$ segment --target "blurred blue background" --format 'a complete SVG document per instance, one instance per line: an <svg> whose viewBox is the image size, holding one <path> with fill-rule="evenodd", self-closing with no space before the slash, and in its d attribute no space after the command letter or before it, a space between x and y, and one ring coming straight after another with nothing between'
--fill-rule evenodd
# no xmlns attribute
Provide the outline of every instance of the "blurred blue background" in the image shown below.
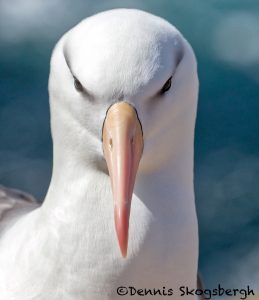
<svg viewBox="0 0 259 300"><path fill-rule="evenodd" d="M0 0L0 183L28 191L40 199L44 198L51 175L52 149L50 133L47 85L51 51L61 35L85 17L104 10L119 7L139 8L161 16L173 23L191 43L197 56L200 82L200 94L196 129L195 178L196 198L200 229L200 266L206 287L215 287L219 283L232 288L240 288L248 284L253 287L259 287L259 50L259 1L251 0L163 0L159 1L151 0L74 1L70 0Z"/></svg>

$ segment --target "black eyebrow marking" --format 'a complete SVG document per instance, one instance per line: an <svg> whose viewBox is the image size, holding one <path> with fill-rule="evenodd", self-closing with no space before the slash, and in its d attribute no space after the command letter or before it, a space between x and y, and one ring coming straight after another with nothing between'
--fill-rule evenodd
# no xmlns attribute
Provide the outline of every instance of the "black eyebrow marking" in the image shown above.
<svg viewBox="0 0 259 300"><path fill-rule="evenodd" d="M78 78L74 73L71 67L70 61L67 53L66 48L63 48L63 53L65 61L70 72L74 80L78 80L82 86L83 88L82 92L80 92L84 94L91 100L89 101L93 101L95 97L94 96L92 92L91 92L83 86L81 82Z"/></svg>
<svg viewBox="0 0 259 300"><path fill-rule="evenodd" d="M154 96L151 96L151 99L153 99L157 97L158 96L159 96L163 97L166 92L164 94L162 91L163 88L166 83L170 80L171 80L171 85L169 89L171 89L171 88L173 84L173 81L175 72L175 70L167 80L166 80L161 88L152 95Z"/></svg>
<svg viewBox="0 0 259 300"><path fill-rule="evenodd" d="M94 97L93 93L92 93L84 87L79 79L74 75L73 74L73 73L70 68L70 71L73 77L73 79L79 81L79 82L81 85L83 89L80 92L86 95L90 100L91 101L95 100L94 99Z"/></svg>

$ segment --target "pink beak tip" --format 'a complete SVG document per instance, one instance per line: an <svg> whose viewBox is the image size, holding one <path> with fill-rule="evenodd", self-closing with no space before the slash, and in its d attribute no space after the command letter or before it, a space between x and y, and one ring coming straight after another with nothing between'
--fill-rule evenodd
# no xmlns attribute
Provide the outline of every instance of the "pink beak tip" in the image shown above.
<svg viewBox="0 0 259 300"><path fill-rule="evenodd" d="M116 211L115 214L115 226L119 244L120 250L123 258L125 258L127 257L128 239L128 229L129 225L128 221L128 216L126 216L126 214L125 210L123 216L120 216L120 218Z"/></svg>
<svg viewBox="0 0 259 300"><path fill-rule="evenodd" d="M127 248L123 249L121 247L121 253L123 258L127 258Z"/></svg>
<svg viewBox="0 0 259 300"><path fill-rule="evenodd" d="M119 239L119 244L122 257L125 258L127 257L127 241L124 241Z"/></svg>

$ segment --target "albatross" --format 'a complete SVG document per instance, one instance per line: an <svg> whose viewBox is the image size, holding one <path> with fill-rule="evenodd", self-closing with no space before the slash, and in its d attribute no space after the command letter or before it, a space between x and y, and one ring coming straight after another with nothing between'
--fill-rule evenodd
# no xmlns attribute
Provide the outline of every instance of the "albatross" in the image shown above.
<svg viewBox="0 0 259 300"><path fill-rule="evenodd" d="M179 31L166 20L143 11L132 9L115 9L88 17L61 37L54 49L51 60L49 83L51 130L53 142L53 169L50 185L42 205L37 204L33 198L19 191L1 188L0 193L0 300L83 300L128 299L144 299L164 299L166 294L184 300L196 299L196 294L186 294L185 290L197 289L198 251L198 230L193 183L194 132L198 92L198 82L196 60L192 48Z"/></svg>

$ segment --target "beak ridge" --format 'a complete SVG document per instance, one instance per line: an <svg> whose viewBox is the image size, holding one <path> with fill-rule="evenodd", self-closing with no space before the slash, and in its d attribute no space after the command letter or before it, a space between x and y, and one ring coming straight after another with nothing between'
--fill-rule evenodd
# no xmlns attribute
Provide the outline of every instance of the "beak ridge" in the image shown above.
<svg viewBox="0 0 259 300"><path fill-rule="evenodd" d="M119 102L110 107L107 113L103 128L103 149L109 172L111 179L114 202L114 217L116 232L122 256L126 258L128 243L128 236L131 202L136 175L143 148L143 139L142 128L135 109L131 105L126 102Z"/></svg>

